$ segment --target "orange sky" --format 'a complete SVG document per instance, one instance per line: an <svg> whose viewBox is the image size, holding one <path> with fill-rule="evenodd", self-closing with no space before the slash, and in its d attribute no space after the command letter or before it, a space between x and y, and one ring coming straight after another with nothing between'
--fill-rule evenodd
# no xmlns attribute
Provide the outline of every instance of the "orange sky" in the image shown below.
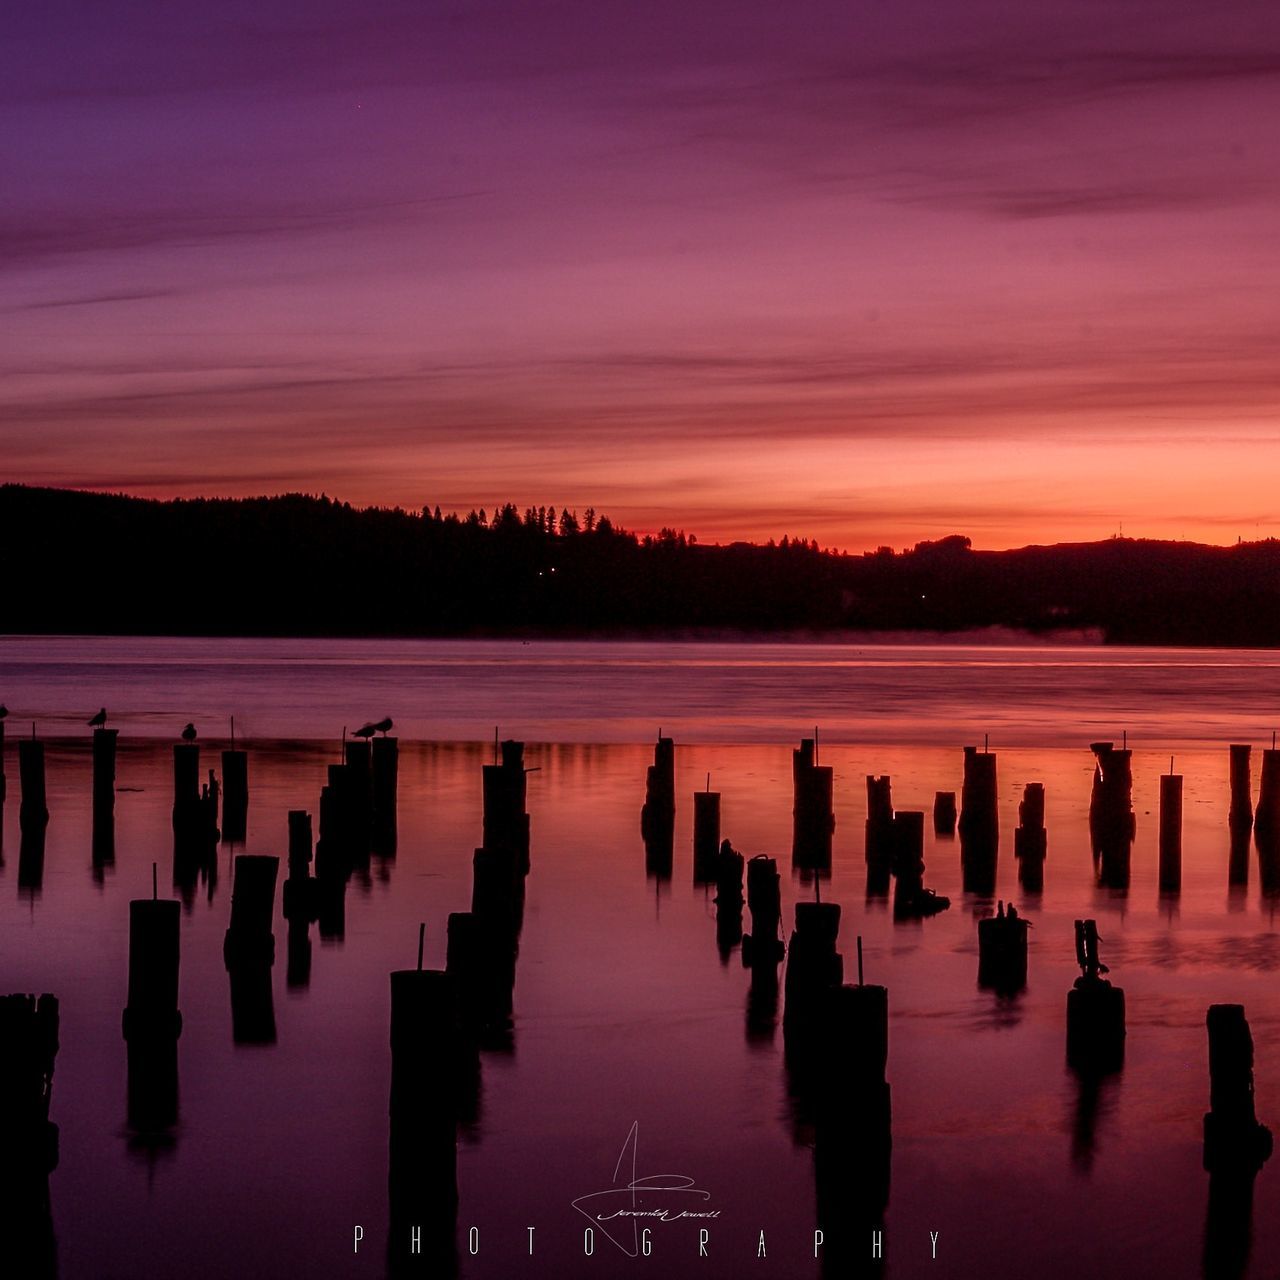
<svg viewBox="0 0 1280 1280"><path fill-rule="evenodd" d="M156 495L324 491L356 502L491 508L499 502L597 508L639 531L674 523L709 541L799 534L853 550L963 532L980 548L1125 534L1222 542L1280 534L1279 327L1280 15L1250 0L1193 11L1165 0L1129 4L911 1L891 8L818 3L802 24L769 3L648 4L633 12L574 0L537 14L510 1L447 17L415 2L328 3L307 18L277 0L232 0L221 7L141 4L128 22L91 12L72 30L35 7L13 16L14 74L2 92L20 125L0 164L4 337L0 345L2 478Z"/></svg>

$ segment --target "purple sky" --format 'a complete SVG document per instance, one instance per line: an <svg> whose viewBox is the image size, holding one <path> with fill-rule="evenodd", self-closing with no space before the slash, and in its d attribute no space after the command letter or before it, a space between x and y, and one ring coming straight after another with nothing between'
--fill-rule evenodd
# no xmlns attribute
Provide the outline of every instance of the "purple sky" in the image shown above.
<svg viewBox="0 0 1280 1280"><path fill-rule="evenodd" d="M679 523L705 539L797 533L853 548L965 531L984 547L1125 533L1224 541L1280 533L1280 356L1280 10L1272 3L919 2L469 3L54 3L11 6L3 25L5 145L0 153L0 432L5 478L161 495L322 490L356 501L472 507L508 500L601 508L633 528Z"/></svg>

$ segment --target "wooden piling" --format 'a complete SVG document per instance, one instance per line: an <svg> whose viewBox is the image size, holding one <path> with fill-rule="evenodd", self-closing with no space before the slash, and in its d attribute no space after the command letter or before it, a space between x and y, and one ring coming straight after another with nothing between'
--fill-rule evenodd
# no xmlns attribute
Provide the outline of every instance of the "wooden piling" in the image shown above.
<svg viewBox="0 0 1280 1280"><path fill-rule="evenodd" d="M957 823L957 800L955 791L936 791L933 808L933 822L936 835L949 837L955 835Z"/></svg>
<svg viewBox="0 0 1280 1280"><path fill-rule="evenodd" d="M784 1033L788 1058L795 1060L806 1058L816 1050L827 998L843 982L843 959L836 949L840 918L839 904L822 902L798 902L795 906L795 927L787 947L788 959L785 978Z"/></svg>
<svg viewBox="0 0 1280 1280"><path fill-rule="evenodd" d="M893 821L894 815L890 776L866 775L867 816L865 826L865 860L869 868L874 868L877 873L876 880L884 879L887 888L887 876L893 853Z"/></svg>
<svg viewBox="0 0 1280 1280"><path fill-rule="evenodd" d="M1126 748L1116 749L1112 742L1094 742L1089 745L1095 760L1089 815L1092 846L1100 884L1114 888L1127 888L1130 880L1131 854L1136 825L1132 804L1132 752Z"/></svg>
<svg viewBox="0 0 1280 1280"><path fill-rule="evenodd" d="M1161 776L1159 802L1159 888L1165 892L1176 892L1181 889L1182 873L1182 838L1183 776L1170 773Z"/></svg>
<svg viewBox="0 0 1280 1280"><path fill-rule="evenodd" d="M1077 961L1082 968L1082 976L1076 979L1067 997L1067 1054L1069 1065L1086 1074L1101 1074L1119 1069L1123 1061L1125 1036L1125 999L1123 991L1101 976L1107 970L1098 957L1099 939L1095 920L1077 920L1075 924Z"/></svg>
<svg viewBox="0 0 1280 1280"><path fill-rule="evenodd" d="M181 1032L182 1018L178 1006L178 989L180 954L180 903L173 899L153 899L131 900L129 910L130 926L127 1004L122 1018L123 1036L128 1041L177 1039Z"/></svg>
<svg viewBox="0 0 1280 1280"><path fill-rule="evenodd" d="M675 815L674 739L659 734L655 747L654 763L648 767L646 777L646 796L641 812L641 831L646 842L661 845L669 839Z"/></svg>
<svg viewBox="0 0 1280 1280"><path fill-rule="evenodd" d="M759 854L746 863L747 900L752 922L751 933L743 937L743 961L749 965L774 965L783 958L784 944L778 935L781 921L780 877L776 860Z"/></svg>
<svg viewBox="0 0 1280 1280"><path fill-rule="evenodd" d="M234 863L230 923L224 939L224 959L228 969L270 967L274 960L274 937L272 932L275 889L280 860L276 857L243 854L235 856Z"/></svg>
<svg viewBox="0 0 1280 1280"><path fill-rule="evenodd" d="M114 811L118 729L94 728L92 739L92 803L95 817L101 814L109 815Z"/></svg>
<svg viewBox="0 0 1280 1280"><path fill-rule="evenodd" d="M241 842L245 839L247 828L247 812L249 801L248 770L248 752L242 749L230 748L221 752L222 776L222 835L229 841Z"/></svg>
<svg viewBox="0 0 1280 1280"><path fill-rule="evenodd" d="M721 793L707 790L693 793L693 850L695 883L704 883L715 878L716 866L720 845Z"/></svg>
<svg viewBox="0 0 1280 1280"><path fill-rule="evenodd" d="M393 856L397 848L398 774L398 739L386 735L373 739L372 745L374 851L382 857Z"/></svg>
<svg viewBox="0 0 1280 1280"><path fill-rule="evenodd" d="M5 1137L0 1156L7 1187L53 1171L58 1161L58 1127L48 1120L55 1061L59 1048L59 1004L55 996L15 993L0 998L0 1122Z"/></svg>
<svg viewBox="0 0 1280 1280"><path fill-rule="evenodd" d="M26 830L44 827L48 821L45 779L44 743L32 737L18 739L20 798L20 826Z"/></svg>
<svg viewBox="0 0 1280 1280"><path fill-rule="evenodd" d="M982 894L993 893L995 887L999 836L998 813L997 755L968 745L964 750L964 774L958 827L960 836L963 885L966 891Z"/></svg>
<svg viewBox="0 0 1280 1280"><path fill-rule="evenodd" d="M1255 1110L1254 1081L1254 1044L1243 1006L1236 1004L1210 1005L1206 1021L1208 1031L1211 1107L1204 1117L1204 1167L1211 1172L1228 1169L1257 1171L1272 1153L1272 1136L1269 1129L1258 1122Z"/></svg>
<svg viewBox="0 0 1280 1280"><path fill-rule="evenodd" d="M826 869L830 867L833 831L835 827L833 803L834 778L832 767L817 764L816 738L802 739L799 749L793 750L793 861L802 868Z"/></svg>
<svg viewBox="0 0 1280 1280"><path fill-rule="evenodd" d="M198 744L182 742L173 746L173 823L175 832L181 833L192 821L200 801L200 749Z"/></svg>
<svg viewBox="0 0 1280 1280"><path fill-rule="evenodd" d="M1028 944L1029 922L1019 915L1011 903L1007 914L1001 904L996 914L978 921L979 965L978 984L1006 994L1016 993L1026 986L1028 959Z"/></svg>
<svg viewBox="0 0 1280 1280"><path fill-rule="evenodd" d="M1047 852L1047 834L1044 823L1045 803L1044 783L1032 782L1025 785L1022 799L1019 805L1019 824L1015 831L1014 853L1018 861L1018 876L1020 885L1030 893L1039 893L1043 887L1043 870Z"/></svg>
<svg viewBox="0 0 1280 1280"><path fill-rule="evenodd" d="M1253 828L1254 816L1251 787L1251 746L1247 744L1229 744L1230 772L1230 798L1229 825L1234 830Z"/></svg>
<svg viewBox="0 0 1280 1280"><path fill-rule="evenodd" d="M290 810L287 815L288 829L288 875L282 890L282 909L284 917L289 921L300 920L309 924L316 916L315 882L311 878L310 870L313 857L312 822L310 813L304 810Z"/></svg>
<svg viewBox="0 0 1280 1280"><path fill-rule="evenodd" d="M483 848L490 852L506 850L514 856L518 873L523 876L529 872L530 819L526 811L527 777L523 759L524 743L512 740L501 742L501 763L483 766Z"/></svg>

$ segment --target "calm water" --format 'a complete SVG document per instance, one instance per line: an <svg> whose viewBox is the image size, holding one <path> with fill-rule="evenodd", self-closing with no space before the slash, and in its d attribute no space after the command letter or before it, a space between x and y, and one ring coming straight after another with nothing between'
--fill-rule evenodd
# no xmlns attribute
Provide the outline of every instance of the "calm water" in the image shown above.
<svg viewBox="0 0 1280 1280"><path fill-rule="evenodd" d="M1280 946L1274 902L1227 886L1227 740L1270 744L1273 654L1102 650L160 641L0 640L0 696L11 708L0 898L0 990L55 991L63 1004L52 1114L61 1127L61 1162L50 1183L61 1276L382 1276L386 1264L389 969L413 965L419 920L427 923L427 964L442 965L446 915L470 906L470 854L480 837L480 772L494 724L528 742L532 861L516 985L513 1051L484 1054L480 1114L460 1145L459 1267L463 1276L815 1276L812 1136L792 1115L780 1034L748 1036L742 961L717 953L714 902L691 878L691 792L711 777L723 796L723 830L744 852L776 855L783 871L784 915L813 889L790 874L790 745L816 721L836 776L837 832L825 897L842 903L846 974L861 933L869 977L890 987L894 1149L884 1245L891 1277L1203 1275L1208 1181L1201 1167L1201 1119L1209 1098L1204 1013L1211 1001L1243 1001L1256 1039L1259 1116L1280 1122ZM277 919L273 1047L235 1047L223 952L233 851L284 854L287 809L313 811L342 725L390 713L401 735L399 852L350 882L343 941L314 944L308 985L287 984L283 919ZM153 860L166 887L173 874L168 741L191 718L209 741L232 713L251 750L249 830L245 850L222 848L217 886L202 886L183 913L179 1121L168 1146L139 1147L127 1129L123 1038L129 898L149 895ZM975 919L992 904L962 894L957 843L927 834L927 883L954 898L951 911L918 925L899 924L863 891L864 774L891 773L897 808L927 808L935 789L960 789L961 746L987 732L998 751L1002 833L999 892L1033 920L1028 990L1004 1001L977 987ZM687 1223L655 1227L653 1256L632 1261L604 1240L587 1259L573 1198L606 1188L631 1124L638 1123L638 1172L687 1174L719 1213L704 1260ZM1129 999L1125 1069L1091 1094L1064 1065L1064 998L1074 976L1072 919L1097 916L1106 960ZM1133 883L1125 896L1095 888L1088 840L1089 740L1128 731L1135 755ZM657 723L678 738L676 860L669 884L647 878L637 818ZM20 884L15 732L34 717L47 740L50 820L40 884ZM78 723L105 701L121 731L114 867L92 865L88 738ZM1170 901L1155 891L1156 790L1171 749L1185 778L1184 892ZM1017 800L1026 780L1046 782L1049 852L1042 898L1021 896L1011 847ZM1255 1184L1249 1276L1272 1277L1280 1266L1279 1156Z"/></svg>

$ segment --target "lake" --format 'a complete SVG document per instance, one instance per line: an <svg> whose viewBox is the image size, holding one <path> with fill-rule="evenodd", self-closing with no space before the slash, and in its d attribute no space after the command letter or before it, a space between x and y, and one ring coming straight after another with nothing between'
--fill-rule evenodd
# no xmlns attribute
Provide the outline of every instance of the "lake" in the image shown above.
<svg viewBox="0 0 1280 1280"><path fill-rule="evenodd" d="M459 1132L456 1270L465 1277L842 1275L815 1245L814 1128L788 1083L781 1020L748 1013L750 979L737 944L719 945L714 888L693 882L691 794L709 784L722 795L722 831L740 851L778 859L787 934L797 900L838 901L846 981L861 936L867 980L888 986L893 1145L880 1274L896 1277L1273 1276L1280 1265L1277 1159L1244 1188L1210 1211L1200 1128L1209 1097L1205 1012L1212 1002L1244 1003L1255 1040L1258 1116L1280 1120L1280 934L1253 857L1247 885L1228 885L1228 742L1253 743L1255 798L1261 749L1273 742L1275 653L1053 647L17 638L0 639L0 697L8 706L3 861L0 871L0 990L57 993L62 1025L50 1114L60 1127L60 1163L48 1182L59 1275L80 1277L382 1276L388 1268L389 971L414 966L422 922L427 967L443 966L447 915L467 910L493 734L525 740L531 845L509 1044L482 1049L479 1100ZM346 886L341 929L312 930L309 973L288 964L279 887L269 996L274 1044L236 1044L223 950L235 853L285 855L288 810L313 812L345 730L389 714L400 737L397 848L356 868ZM963 745L996 751L1001 841L995 894L964 893L958 842L925 826L926 883L953 900L948 912L908 923L865 890L865 775L889 774L898 810L929 810L936 790L960 790ZM124 1008L130 899L150 896L154 862L161 892L182 898L178 1120L165 1134L139 1135L128 1122ZM217 769L232 717L250 759L247 838L218 846L214 875L175 885L171 743L188 720L199 727L204 767ZM1103 958L1128 1001L1124 1068L1099 1079L1082 1078L1065 1063L1065 999L1076 975L1073 921L1097 919ZM577 1199L609 1188L632 1127L635 1174L687 1178L705 1218L651 1219L651 1255L633 1258L600 1232L588 1257ZM1089 841L1090 741L1128 737L1136 828L1129 889L1099 888ZM836 829L829 877L792 869L792 748L817 726L822 764L834 767ZM1031 921L1027 989L1007 996L978 987L976 920L1009 900ZM650 874L638 819L658 727L677 740L674 858L670 876ZM93 856L89 716L105 704L119 733L113 861ZM15 742L34 722L47 747L48 827L40 865L21 855ZM1184 781L1183 886L1175 897L1157 891L1157 789L1172 757ZM1048 848L1042 893L1022 892L1012 845L1019 798L1027 782L1045 783Z"/></svg>

